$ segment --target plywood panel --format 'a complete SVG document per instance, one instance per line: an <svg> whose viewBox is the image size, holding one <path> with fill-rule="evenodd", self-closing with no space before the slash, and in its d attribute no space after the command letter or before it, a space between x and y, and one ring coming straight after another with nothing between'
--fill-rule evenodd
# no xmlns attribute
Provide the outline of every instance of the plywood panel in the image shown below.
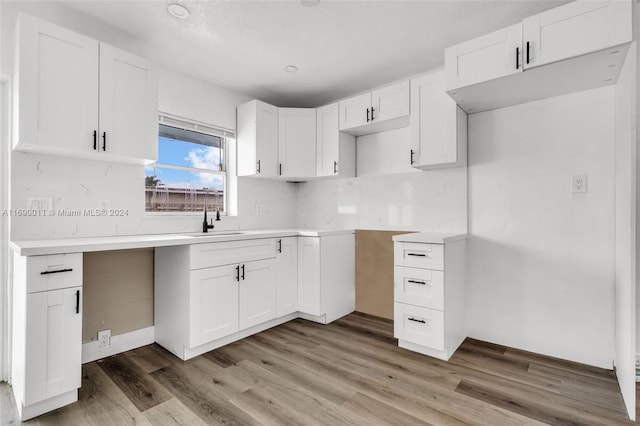
<svg viewBox="0 0 640 426"><path fill-rule="evenodd" d="M83 304L84 308L83 317L83 342L97 339L97 332L101 330L110 329L113 336L153 325L154 283L154 249L135 249L84 253L83 260Z"/></svg>
<svg viewBox="0 0 640 426"><path fill-rule="evenodd" d="M394 257L392 236L407 233L402 231L356 230L356 311L365 313L388 319L393 319L393 263Z"/></svg>

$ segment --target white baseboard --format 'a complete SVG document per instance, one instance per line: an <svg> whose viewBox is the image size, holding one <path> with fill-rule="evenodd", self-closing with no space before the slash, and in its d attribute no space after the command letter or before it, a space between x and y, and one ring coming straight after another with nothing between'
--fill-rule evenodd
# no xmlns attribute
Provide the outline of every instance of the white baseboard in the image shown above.
<svg viewBox="0 0 640 426"><path fill-rule="evenodd" d="M112 336L109 348L98 348L98 340L82 344L82 364L86 363L137 348L143 346L154 343L155 338L154 326L136 330L130 332Z"/></svg>

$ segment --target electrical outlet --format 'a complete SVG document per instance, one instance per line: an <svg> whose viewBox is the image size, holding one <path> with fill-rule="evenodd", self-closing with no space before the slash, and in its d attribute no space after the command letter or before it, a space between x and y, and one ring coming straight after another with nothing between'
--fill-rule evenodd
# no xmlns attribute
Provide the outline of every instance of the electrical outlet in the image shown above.
<svg viewBox="0 0 640 426"><path fill-rule="evenodd" d="M102 199L98 200L98 209L104 210L108 210L111 209L111 200L105 199Z"/></svg>
<svg viewBox="0 0 640 426"><path fill-rule="evenodd" d="M50 197L27 197L27 208L34 210L51 210L53 206L53 199Z"/></svg>
<svg viewBox="0 0 640 426"><path fill-rule="evenodd" d="M98 331L98 348L101 349L105 349L110 348L110 345L111 331L109 330Z"/></svg>
<svg viewBox="0 0 640 426"><path fill-rule="evenodd" d="M572 176L572 192L575 193L586 193L587 191L587 176L585 175L575 175L577 176Z"/></svg>
<svg viewBox="0 0 640 426"><path fill-rule="evenodd" d="M263 214L263 209L261 204L255 204L255 215L259 216Z"/></svg>

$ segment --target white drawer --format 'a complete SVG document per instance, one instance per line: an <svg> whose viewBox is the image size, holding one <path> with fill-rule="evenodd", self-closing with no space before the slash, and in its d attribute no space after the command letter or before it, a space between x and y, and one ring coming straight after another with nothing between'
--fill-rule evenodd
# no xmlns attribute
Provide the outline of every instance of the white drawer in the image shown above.
<svg viewBox="0 0 640 426"><path fill-rule="evenodd" d="M438 350L444 350L444 313L441 311L404 304L395 302L394 307L394 334L396 338Z"/></svg>
<svg viewBox="0 0 640 426"><path fill-rule="evenodd" d="M69 253L64 254L37 256L29 256L26 258L27 268L27 293L32 293L67 288L71 287L82 286L83 272L83 262L82 253Z"/></svg>
<svg viewBox="0 0 640 426"><path fill-rule="evenodd" d="M190 247L190 269L198 269L264 259L276 257L276 246L275 239L271 238L269 239L257 239L214 243L192 244Z"/></svg>
<svg viewBox="0 0 640 426"><path fill-rule="evenodd" d="M412 268L399 266L395 266L394 271L394 301L432 309L444 310L444 272L436 270Z"/></svg>
<svg viewBox="0 0 640 426"><path fill-rule="evenodd" d="M404 266L408 267L440 270L444 270L444 246L441 244L435 244L413 243L400 242L395 244L394 251L394 264L397 266Z"/></svg>

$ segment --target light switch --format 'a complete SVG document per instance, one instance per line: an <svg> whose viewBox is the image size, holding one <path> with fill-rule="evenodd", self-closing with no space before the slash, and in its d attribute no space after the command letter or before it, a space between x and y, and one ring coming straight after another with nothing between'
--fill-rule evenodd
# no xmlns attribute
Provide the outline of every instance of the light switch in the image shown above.
<svg viewBox="0 0 640 426"><path fill-rule="evenodd" d="M572 192L575 193L586 193L587 191L587 176L585 175L575 175L577 176L572 176Z"/></svg>

